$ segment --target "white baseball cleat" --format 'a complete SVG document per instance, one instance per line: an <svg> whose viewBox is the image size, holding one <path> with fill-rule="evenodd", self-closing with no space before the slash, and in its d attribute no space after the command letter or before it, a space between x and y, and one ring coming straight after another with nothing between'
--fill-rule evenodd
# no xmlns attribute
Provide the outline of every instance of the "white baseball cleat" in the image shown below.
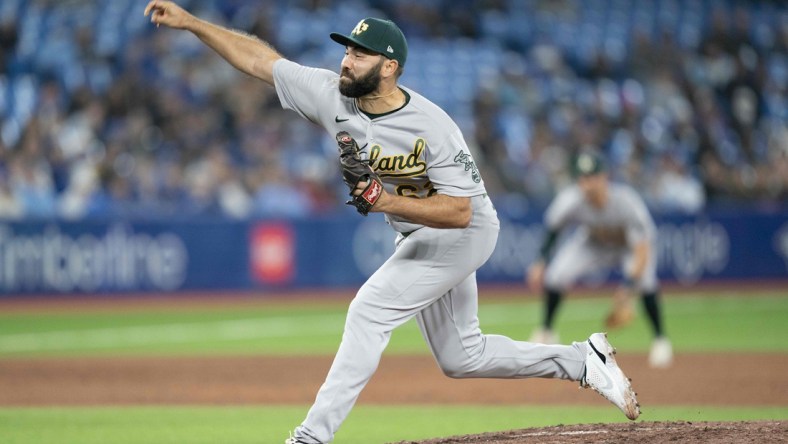
<svg viewBox="0 0 788 444"><path fill-rule="evenodd" d="M528 342L536 343L540 343L549 345L558 344L559 342L559 337L553 330L542 327L538 327L540 328L535 329L530 338Z"/></svg>
<svg viewBox="0 0 788 444"><path fill-rule="evenodd" d="M673 353L671 341L665 337L657 337L652 343L649 355L649 365L653 368L667 368L672 364L673 358Z"/></svg>
<svg viewBox="0 0 788 444"><path fill-rule="evenodd" d="M636 395L631 386L630 381L616 363L614 356L615 351L608 341L606 333L593 333L587 341L588 348L585 361L585 373L580 382L582 387L590 387L614 404L631 420L635 420L640 414L640 409L636 399Z"/></svg>

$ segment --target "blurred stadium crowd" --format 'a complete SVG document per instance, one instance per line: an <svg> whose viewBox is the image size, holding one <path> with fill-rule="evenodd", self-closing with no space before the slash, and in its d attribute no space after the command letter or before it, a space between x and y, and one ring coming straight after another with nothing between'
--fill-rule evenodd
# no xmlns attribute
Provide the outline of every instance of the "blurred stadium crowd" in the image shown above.
<svg viewBox="0 0 788 444"><path fill-rule="evenodd" d="M489 191L505 212L543 206L567 181L567 156L580 149L600 150L608 158L612 175L639 188L654 211L696 213L711 205L753 205L784 208L788 199L788 8L780 1L642 0L423 0L329 1L185 0L179 3L200 17L259 36L293 60L337 71L344 50L327 38L329 31L348 31L364 16L385 16L399 23L409 40L410 53L402 83L440 104L460 124L483 172ZM127 0L3 0L0 4L0 218L186 217L217 216L238 218L280 216L307 217L338 211L345 199L333 141L320 129L282 110L272 88L238 73L188 33L155 28L141 15L146 2Z"/></svg>

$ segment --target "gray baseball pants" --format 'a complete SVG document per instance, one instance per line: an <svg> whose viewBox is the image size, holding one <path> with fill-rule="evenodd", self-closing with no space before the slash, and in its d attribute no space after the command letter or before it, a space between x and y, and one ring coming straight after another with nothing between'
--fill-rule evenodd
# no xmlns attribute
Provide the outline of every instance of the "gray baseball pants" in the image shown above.
<svg viewBox="0 0 788 444"><path fill-rule="evenodd" d="M338 429L349 413L361 391L375 372L393 330L415 316L423 336L442 371L448 376L456 378L519 378L538 377L580 380L584 368L585 342L577 342L570 345L546 345L517 341L498 335L486 335L481 332L477 315L478 304L475 272L491 255L496 244L499 228L497 214L486 195L472 197L473 217L469 227L462 229L444 229L422 228L406 236L398 235L396 251L363 285L350 305L340 346L327 376L304 422L295 431L296 438L307 444L330 443Z"/></svg>

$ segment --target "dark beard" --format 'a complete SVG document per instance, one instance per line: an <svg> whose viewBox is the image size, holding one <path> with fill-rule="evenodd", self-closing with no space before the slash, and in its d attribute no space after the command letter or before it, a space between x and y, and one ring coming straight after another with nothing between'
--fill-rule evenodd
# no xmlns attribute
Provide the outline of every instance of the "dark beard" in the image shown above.
<svg viewBox="0 0 788 444"><path fill-rule="evenodd" d="M380 71L383 61L382 61L366 74L360 78L352 80L348 83L339 82L339 89L341 94L347 97L354 98L358 98L374 92L378 87L381 80Z"/></svg>

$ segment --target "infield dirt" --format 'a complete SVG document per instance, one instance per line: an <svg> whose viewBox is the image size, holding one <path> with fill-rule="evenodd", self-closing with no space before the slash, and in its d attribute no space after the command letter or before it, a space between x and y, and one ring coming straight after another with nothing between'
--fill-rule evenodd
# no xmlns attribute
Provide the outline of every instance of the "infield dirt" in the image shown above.
<svg viewBox="0 0 788 444"><path fill-rule="evenodd" d="M0 406L128 404L206 404L311 403L331 363L332 357L227 356L223 357L133 357L40 358L8 358L0 360ZM631 378L644 412L642 418L647 419L650 405L785 406L788 402L788 386L784 382L788 371L788 354L766 353L740 354L678 354L672 368L661 370L649 369L645 355L619 353L617 360ZM608 405L606 401L591 390L579 390L576 382L536 379L523 380L451 379L442 374L431 356L383 356L380 367L360 397L359 403L378 404L451 403L463 404Z"/></svg>

